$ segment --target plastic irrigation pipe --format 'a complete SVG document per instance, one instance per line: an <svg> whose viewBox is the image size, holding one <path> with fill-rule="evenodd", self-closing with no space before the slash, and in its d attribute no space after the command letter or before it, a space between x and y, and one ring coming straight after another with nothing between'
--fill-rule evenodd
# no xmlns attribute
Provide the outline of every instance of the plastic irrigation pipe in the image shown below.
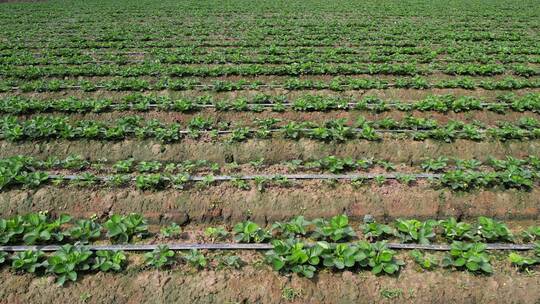
<svg viewBox="0 0 540 304"><path fill-rule="evenodd" d="M411 174L394 174L396 173L380 174L369 173L367 174L266 174L254 175L232 176L227 175L213 176L213 181L247 180L252 180L259 178L272 179L282 177L292 180L312 180L335 179L339 179L350 180L362 178L365 179L374 179L380 176L384 177L387 179L396 179L404 175L409 175L418 178L440 178L442 174L423 173ZM86 180L80 175L63 175L51 174L47 177L50 179L57 179L59 178L67 180L75 180L79 179ZM209 178L206 176L188 176L188 181L203 181ZM100 180L109 180L113 178L109 176L97 177ZM163 177L164 180L169 180L169 177ZM131 180L135 180L134 176Z"/></svg>
<svg viewBox="0 0 540 304"><path fill-rule="evenodd" d="M295 104L291 102L287 102L283 103L250 103L244 104L249 107L260 106L266 108L271 108L277 105L287 107L291 107ZM345 108L331 108L318 111L330 111L349 110L354 108L361 103L357 102L347 102ZM509 106L513 105L511 103L501 102L487 102L485 103L480 103L480 107L485 107L493 105ZM396 107L402 105L413 105L417 102L405 102L401 103L384 103L384 106L392 107ZM194 108L216 108L216 104L201 104L193 103ZM125 106L122 104L114 103L110 105L110 109L122 108ZM159 104L151 103L146 105L149 108L159 108L162 106ZM372 109L379 105L376 104L365 104L367 109ZM135 108L135 104L126 104L130 110ZM162 111L169 112L174 112L174 110L165 109ZM305 112L311 112L309 111L302 111ZM231 111L235 111L233 108ZM315 112L317 110L312 110Z"/></svg>
<svg viewBox="0 0 540 304"><path fill-rule="evenodd" d="M170 244L164 243L162 244L136 244L114 245L90 245L86 246L89 250L96 251L100 250L109 251L150 251L154 250L161 245L167 245L172 250L188 250L192 249L211 250L270 250L274 248L272 244L230 243L172 243ZM388 248L393 249L409 250L416 249L438 251L448 251L451 249L450 245L434 244L423 245L419 244L411 244L387 243ZM0 251L10 252L31 251L35 251L39 250L45 252L50 252L59 250L62 245L27 246L22 245L18 246L0 246ZM487 250L531 250L535 248L535 244L514 244L494 243L492 244L487 244ZM306 246L312 246L315 244L311 243Z"/></svg>

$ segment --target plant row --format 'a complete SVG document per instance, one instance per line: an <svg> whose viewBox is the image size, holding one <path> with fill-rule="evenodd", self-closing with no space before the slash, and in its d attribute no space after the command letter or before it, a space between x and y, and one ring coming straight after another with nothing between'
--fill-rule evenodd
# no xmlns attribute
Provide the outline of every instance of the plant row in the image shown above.
<svg viewBox="0 0 540 304"><path fill-rule="evenodd" d="M317 218L309 221L300 215L287 221L275 222L267 229L249 220L239 222L230 230L222 226L209 227L205 229L203 239L212 242L234 241L241 243L268 243L274 240L299 239L307 242L320 241L340 243L358 240L375 241L397 240L401 243L409 243L426 245L434 242L451 243L455 241L497 243L532 242L540 240L540 226L532 226L519 229L515 235L505 223L488 217L479 217L475 223L462 222L453 218L438 220L397 219L393 223L387 224L376 222L371 216L366 216L363 223L359 227L361 233L357 233L350 223L347 215L338 215L329 219ZM159 233L151 233L146 220L142 215L134 213L127 215L115 214L101 220L95 217L73 221L69 215L52 216L46 212L12 216L4 219L0 218L0 245L37 245L79 243L86 244L107 241L114 244L138 243L142 240L150 238L169 240L181 238L182 228L175 223L160 227Z"/></svg>
<svg viewBox="0 0 540 304"><path fill-rule="evenodd" d="M310 63L294 63L287 65L269 65L269 63L255 64L231 65L227 64L210 66L198 65L194 66L178 65L168 65L148 62L142 64L128 65L88 64L75 66L71 65L24 66L0 66L0 76L15 79L34 80L46 77L99 77L112 76L131 77L154 76L185 77L256 76L266 75L289 76L314 75L402 75L406 76L425 75L440 73L451 75L486 76L498 75L506 73L511 73L517 76L530 77L540 75L540 69L521 65L508 68L502 65L492 64L483 65L473 64L457 64L422 66L414 63L396 64L391 63L377 64L340 64Z"/></svg>
<svg viewBox="0 0 540 304"><path fill-rule="evenodd" d="M457 77L449 79L436 80L431 82L426 78L420 76L412 77L395 78L389 81L380 79L362 78L349 78L338 76L329 81L307 80L296 78L291 78L279 83L275 82L267 83L245 80L234 81L214 80L209 83L204 83L196 79L160 78L155 81L151 81L139 78L116 78L94 82L87 80L61 80L57 79L33 81L3 80L0 84L0 92L7 92L19 90L23 92L54 92L66 90L82 90L88 92L99 90L116 91L140 91L171 90L175 91L194 90L205 90L221 92L243 90L255 90L263 88L281 88L289 90L330 90L335 91L356 90L398 88L409 89L426 89L439 88L443 89L460 88L464 89L509 90L540 87L540 80L536 78L527 79L511 77L506 77L500 80L481 80L464 77Z"/></svg>
<svg viewBox="0 0 540 304"><path fill-rule="evenodd" d="M473 64L477 63L488 64L500 64L520 63L511 69L517 75L530 76L527 70L534 72L528 64L540 63L540 58L534 55L516 55L498 54L489 56L482 53L472 53L464 52L437 58L439 54L436 50L418 54L402 53L398 52L390 54L386 54L378 50L374 51L367 50L360 55L356 54L340 54L334 51L326 53L317 52L317 48L310 52L296 52L297 49L291 49L291 53L281 54L275 54L253 53L254 49L248 49L247 53L239 51L234 53L217 51L210 53L194 54L196 50L184 49L188 51L153 52L149 53L140 52L140 54L145 55L144 59L131 59L136 58L119 52L110 52L103 54L87 54L80 52L63 53L59 54L53 51L47 51L36 54L29 52L0 52L0 64L8 66L45 65L77 65L100 64L114 64L118 65L159 63L168 64L292 64L315 63L339 63L343 64L372 63L385 63L389 64L404 63L413 63L417 64L432 63L439 65L450 63ZM452 68L448 66L448 72L452 72Z"/></svg>
<svg viewBox="0 0 540 304"><path fill-rule="evenodd" d="M270 47L274 46L285 47L329 47L343 44L345 38L336 34L331 35L318 33L309 36L304 34L294 36L286 35L261 38L257 37L229 40L224 40L222 36L201 37L200 39L180 39L176 35L170 39L140 40L126 40L127 36L122 32L109 41L102 41L98 38L78 39L69 36L64 39L55 36L55 39L37 40L32 39L20 40L16 43L8 42L0 44L0 50L25 49L45 49L66 48L87 49L108 48L113 49L161 47L162 48L191 47L195 46L204 47ZM442 37L436 40L437 44L448 46L448 45L463 44L467 46L473 46L480 43L487 44L495 48L499 48L510 45L515 46L533 47L533 52L538 52L534 47L535 39L527 37L515 35L513 39L506 37L495 37L490 33L485 33L484 37ZM400 46L414 46L424 43L426 39L433 41L434 36L433 32L423 34L417 39L400 35L381 38L380 33L359 36L351 35L346 38L349 47L364 47L369 46L374 47L381 46L385 47ZM453 33L460 35L461 33Z"/></svg>
<svg viewBox="0 0 540 304"><path fill-rule="evenodd" d="M532 140L540 138L540 121L530 117L523 117L517 122L499 122L497 126L486 126L478 122L467 124L460 121L451 121L442 126L435 120L408 116L400 122L388 117L377 121L369 121L360 116L352 127L344 119L330 120L323 123L289 121L285 122L277 118L256 119L253 127L232 125L232 122L220 122L216 124L213 119L198 116L189 121L187 129L183 129L179 123L165 124L155 119L144 121L140 116L128 116L106 123L102 121L88 120L70 121L69 117L61 116L38 116L28 119L22 119L12 116L0 117L0 133L3 139L13 141L59 139L75 140L84 139L119 140L128 138L155 139L164 142L177 142L185 138L198 139L204 134L215 140L223 134L227 142L242 142L251 138L266 139L276 135L293 140L304 138L329 142L332 141L341 142L358 139L373 141L383 140L383 133L391 133L396 138L410 138L414 140L423 140L430 139L447 142L462 139L477 141L492 139L501 141L512 140Z"/></svg>
<svg viewBox="0 0 540 304"><path fill-rule="evenodd" d="M265 254L264 261L276 271L284 274L295 273L302 277L313 278L322 268L334 271L352 270L356 271L368 270L377 275L395 275L405 266L405 262L397 257L395 251L388 248L384 242L368 243L363 241L353 244L330 244L326 242L318 242L313 246L307 246L299 241L290 239L284 241L278 240L273 242L274 248ZM10 255L0 251L0 265L11 261L11 269L16 273L29 273L39 275L53 275L56 279L56 283L61 286L68 282L75 282L83 275L99 272L119 273L126 270L129 255L123 251L91 251L83 245L74 245L68 244L62 246L59 250L47 256L42 251L23 251ZM493 274L491 262L494 258L486 252L486 245L481 243L465 243L457 241L452 243L451 251L440 260L435 256L416 250L410 253L411 259L422 269L427 271L442 267L478 274ZM211 258L195 249L179 255L166 245L161 245L152 251L144 254L144 268L149 269L169 269L180 263L178 255L182 262L197 270L213 267L217 269L240 269L246 264L239 256L230 254L224 255L215 255ZM518 269L526 271L540 263L540 251L535 254L524 256L514 252L509 254L508 261Z"/></svg>
<svg viewBox="0 0 540 304"><path fill-rule="evenodd" d="M19 96L12 96L0 99L0 112L12 114L42 113L47 112L82 113L92 112L97 113L115 111L172 111L186 113L191 113L214 107L215 111L260 112L269 109L275 112L290 110L303 112L341 110L348 110L367 111L379 113L395 110L407 112L416 111L426 112L431 111L442 113L452 112L489 111L503 114L508 111L521 112L530 111L536 113L540 113L540 93L531 93L521 96L510 94L500 95L494 102L487 102L482 99L470 96L438 95L430 95L423 99L412 102L407 102L392 100L386 101L374 96L366 96L359 100L334 96L316 95L304 95L291 100L284 95L271 95L259 93L251 98L221 99L216 100L210 95L204 95L194 98L183 98L175 99L170 97L153 95L149 96L138 93L126 95L118 103L110 99L80 99L72 97L64 99L45 100L35 99Z"/></svg>
<svg viewBox="0 0 540 304"><path fill-rule="evenodd" d="M169 48L165 50L157 48L146 48L124 49L104 52L97 50L93 52L74 48L44 49L37 52L26 50L6 50L0 51L0 63L16 65L65 64L78 64L93 63L97 61L122 64L148 61L166 63L200 64L205 63L259 63L284 64L308 62L356 63L361 62L410 62L426 63L437 62L452 62L467 63L478 62L486 64L491 63L538 63L540 51L529 47L497 48L479 45L472 46L450 47L418 46L406 47L386 46L374 48L368 47L334 47L330 48L316 47L296 48L272 46L268 47L242 47L208 48L193 46L178 48ZM134 60L129 58L134 55L144 55L145 60Z"/></svg>
<svg viewBox="0 0 540 304"><path fill-rule="evenodd" d="M273 234L279 236L272 241L273 249L267 252L264 259L274 270L284 273L292 272L311 279L318 270L325 268L332 270L369 270L374 274L397 274L406 263L396 257L396 252L388 248L385 241L370 242L338 243L356 236L345 215L337 215L330 220L316 219L310 222L299 216L288 222L274 223L270 232L249 221L239 223L233 228L236 242L262 242L270 240ZM15 217L7 220L0 220L4 241L7 230L9 238L21 237L26 242L34 243L38 241L61 240L68 238L83 240L75 245L67 244L49 256L38 250L21 251L9 257L6 252L0 252L0 265L10 259L12 269L18 272L55 274L59 286L69 281L75 282L80 274L92 271L118 272L126 268L127 254L123 251L90 251L83 243L100 237L101 227L94 219L80 220L66 232L61 232L59 228L70 220L64 215L54 221L43 213ZM487 245L477 242L481 238L511 240L513 236L504 224L492 219L480 217L474 236L470 224L458 222L453 218L441 221L396 220L395 234L405 241L418 241L425 244L434 236L433 227L441 225L445 236L451 243L451 249L440 261L434 256L414 249L410 254L416 264L424 270L432 270L440 266L477 273L491 274L493 270L490 262L492 258L486 252ZM107 230L107 236L122 241L128 241L134 236L143 237L148 230L143 218L135 214L127 216L112 215L104 224ZM144 255L144 266L159 269L169 267L177 262L174 252L166 245L161 245ZM534 255L524 256L511 252L507 260L523 271L540 263L540 243L537 243ZM377 238L395 231L389 226L368 221L363 227L364 234L370 239ZM210 267L208 259L198 250L194 249L181 257L186 263L198 269ZM240 268L245 263L237 256L230 255L218 258L218 268ZM205 232L206 237L216 240L227 239L229 234L223 227L208 227ZM161 237L174 238L180 234L181 228L175 224L161 229ZM531 227L522 233L527 240L540 237L540 227ZM310 244L301 240L307 235L322 241ZM473 240L472 244L455 239ZM310 226L316 227L310 231Z"/></svg>
<svg viewBox="0 0 540 304"><path fill-rule="evenodd" d="M401 22L405 27L394 27L390 20L381 20L382 24L377 24L379 32L367 28L375 25L368 21L358 22L347 20L347 26L340 26L330 23L324 23L316 25L303 22L285 23L281 20L274 19L274 24L269 23L259 24L251 28L235 20L228 21L234 23L234 28L230 30L235 32L238 41L261 41L287 39L291 40L308 38L315 40L319 38L334 39L344 36L356 42L364 41L393 40L401 41L405 38L413 42L419 42L430 33L430 40L479 41L531 41L531 37L525 34L526 28L518 26L511 31L494 27L489 29L474 23L459 24L466 30L459 32L452 31L451 25L435 26L434 24L424 25L420 28L415 27L416 32L411 30L413 24L409 23L403 24L404 20L394 19L394 22ZM199 40L206 41L215 39L222 35L211 26L201 26L191 25L179 28L166 28L164 24L154 24L154 26L163 30L153 28L149 31L143 31L127 27L120 32L117 28L105 27L92 27L92 31L86 27L72 28L59 31L55 28L31 28L18 26L14 27L10 26L5 30L7 38L18 38L23 41L39 42L58 41L72 42L78 38L84 41L95 41L106 42L131 41L135 42L144 41L166 41L175 38L179 41L190 41ZM47 39L46 33L55 34L54 39ZM264 33L264 36L254 36L253 32Z"/></svg>
<svg viewBox="0 0 540 304"><path fill-rule="evenodd" d="M380 186L387 184L389 180L394 179L405 185L413 185L420 179L428 179L434 188L447 188L457 191L468 191L478 189L497 189L504 190L509 189L530 190L536 186L539 179L539 173L516 168L506 170L495 172L488 172L465 170L453 170L440 174L422 174L406 173L384 174L357 174L334 176L312 174L298 175L274 174L258 174L245 176L238 174L230 176L216 176L212 174L193 176L187 173L176 173L116 174L104 176L96 175L88 172L75 175L52 174L44 171L20 172L16 174L9 172L0 172L0 190L14 187L35 188L50 183L57 186L69 184L80 187L91 187L102 185L109 187L122 187L133 186L140 190L158 190L169 189L184 190L189 189L192 185L201 190L221 182L229 182L232 186L242 190L250 190L254 187L259 191L264 191L269 187L291 187L295 180L318 180L325 181L329 186L336 187L338 180L348 180L355 188L373 182Z"/></svg>
<svg viewBox="0 0 540 304"><path fill-rule="evenodd" d="M393 172L405 164L397 164L383 159L367 158L336 157L332 155L317 159L307 160L295 159L274 164L266 163L264 158L256 159L244 164L233 162L222 164L202 159L179 162L137 161L133 158L125 159L111 163L104 159L93 162L88 161L81 155L72 154L62 160L55 156L50 156L43 161L30 156L21 155L0 159L0 167L2 171L13 170L25 170L29 171L42 170L60 170L81 171L88 170L101 173L156 173L160 172L173 173L194 173L199 172L226 173L237 173L246 170L259 172L274 165L282 171L287 172L310 171L319 171L337 173L356 171L368 171L375 168L380 168L387 172ZM508 156L504 159L489 157L484 163L476 159L468 159L450 158L442 156L435 158L424 159L418 166L409 164L405 165L414 170L417 166L426 172L442 173L451 170L470 170L491 169L495 171L501 171L515 168L533 171L540 171L540 158L532 155L522 159Z"/></svg>

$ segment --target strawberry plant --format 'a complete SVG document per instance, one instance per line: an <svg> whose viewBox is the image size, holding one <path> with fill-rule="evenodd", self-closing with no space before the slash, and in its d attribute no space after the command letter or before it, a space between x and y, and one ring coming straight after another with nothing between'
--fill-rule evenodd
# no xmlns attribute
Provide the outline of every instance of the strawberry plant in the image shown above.
<svg viewBox="0 0 540 304"><path fill-rule="evenodd" d="M517 267L521 270L528 270L529 268L530 267L540 263L540 259L539 259L535 257L525 257L516 253L513 252L509 254L508 259L511 263L513 265Z"/></svg>
<svg viewBox="0 0 540 304"><path fill-rule="evenodd" d="M425 161L421 164L421 168L427 172L440 172L444 170L448 165L448 158L442 157L440 157L436 159L430 159Z"/></svg>
<svg viewBox="0 0 540 304"><path fill-rule="evenodd" d="M16 243L22 236L25 230L24 225L24 221L22 216L16 216L7 220L3 219L0 219L0 244L9 244Z"/></svg>
<svg viewBox="0 0 540 304"><path fill-rule="evenodd" d="M72 218L66 215L61 215L58 219L54 220L50 219L46 213L32 213L24 216L23 219L24 233L23 238L24 244L31 245L41 242L46 242L52 239L59 241L63 241L64 234L60 230L62 225L70 221Z"/></svg>
<svg viewBox="0 0 540 304"><path fill-rule="evenodd" d="M87 243L93 240L98 239L101 235L101 230L102 228L100 224L96 222L94 218L89 220L83 219L77 220L74 224L74 226L65 231L64 235L68 237L69 239L84 243Z"/></svg>
<svg viewBox="0 0 540 304"><path fill-rule="evenodd" d="M144 190L149 190L161 188L163 185L164 179L162 175L158 173L159 174L142 174L137 176L135 182L137 189Z"/></svg>
<svg viewBox="0 0 540 304"><path fill-rule="evenodd" d="M229 256L225 256L220 259L219 258L218 269L227 268L240 269L245 264L240 257L233 255L227 255Z"/></svg>
<svg viewBox="0 0 540 304"><path fill-rule="evenodd" d="M368 256L369 252L367 252L360 247L354 246L350 246L346 244L337 244L331 247L327 245L324 251L322 255L323 261L323 265L326 267L334 267L341 270L341 269L354 267L357 264L364 266L368 265Z"/></svg>
<svg viewBox="0 0 540 304"><path fill-rule="evenodd" d="M77 280L78 272L90 270L90 257L92 256L92 252L86 248L81 246L67 245L63 246L44 262L44 267L46 267L48 273L51 273L57 276L57 284L61 286L68 280L74 282Z"/></svg>
<svg viewBox="0 0 540 304"><path fill-rule="evenodd" d="M466 223L462 222L458 222L453 216L448 219L440 221L440 225L443 229L443 235L446 239L451 241L456 240L475 240L478 238L474 234L473 228L471 224Z"/></svg>
<svg viewBox="0 0 540 304"><path fill-rule="evenodd" d="M145 219L141 215L133 213L127 216L116 215L112 215L109 219L104 225L107 230L107 237L114 241L114 242L123 243L129 242L133 237L144 237L148 232L148 227Z"/></svg>
<svg viewBox="0 0 540 304"><path fill-rule="evenodd" d="M315 224L315 230L312 236L316 239L334 241L332 242L345 241L356 236L354 230L350 227L347 215L338 215L331 218L329 222L323 219L317 219L312 222Z"/></svg>
<svg viewBox="0 0 540 304"><path fill-rule="evenodd" d="M160 245L151 252L144 254L144 258L146 266L152 267L158 269L162 269L169 266L173 264L174 260L175 252L169 249L169 247L165 245Z"/></svg>
<svg viewBox="0 0 540 304"><path fill-rule="evenodd" d="M428 270L432 270L438 267L438 261L434 258L436 257L432 256L422 253L420 250L414 249L416 250L412 250L410 254L411 256L418 265L423 269Z"/></svg>
<svg viewBox="0 0 540 304"><path fill-rule="evenodd" d="M288 222L282 223L284 222L277 222L272 225L272 232L276 232L276 234L285 238L300 236L306 236L308 227L311 223L302 216L297 216Z"/></svg>
<svg viewBox="0 0 540 304"><path fill-rule="evenodd" d="M513 236L511 232L507 226L503 223L491 218L483 217L479 217L478 220L477 231L477 235L483 239L489 242L504 241L508 241L513 242Z"/></svg>
<svg viewBox="0 0 540 304"><path fill-rule="evenodd" d="M229 233L222 227L210 227L206 228L204 233L207 238L208 236L211 240L213 242L217 240L225 240L229 235Z"/></svg>
<svg viewBox="0 0 540 304"><path fill-rule="evenodd" d="M37 269L43 267L43 263L42 258L43 260L44 255L42 251L33 251L30 250L26 251L22 251L17 253L11 257L12 261L11 267L16 271L24 271L30 273L35 273Z"/></svg>
<svg viewBox="0 0 540 304"><path fill-rule="evenodd" d="M371 250L369 254L369 260L368 264L373 274L381 274L379 273L393 274L397 273L404 264L404 262L395 258L395 252L387 248L386 242L377 242L371 245ZM366 243L360 246L363 248L367 248Z"/></svg>
<svg viewBox="0 0 540 304"><path fill-rule="evenodd" d="M320 257L324 248L329 248L325 243L320 243L310 248L306 248L303 243L293 239L286 240L274 240L272 244L274 248L266 253L265 260L272 265L273 269L277 271L292 272L299 274L308 278L312 278L316 270L315 266L319 265L321 259Z"/></svg>
<svg viewBox="0 0 540 304"><path fill-rule="evenodd" d="M183 254L183 259L190 265L195 268L201 269L206 267L208 263L204 255L200 253L197 249L193 249L187 254Z"/></svg>
<svg viewBox="0 0 540 304"><path fill-rule="evenodd" d="M239 223L234 226L233 231L235 235L234 237L235 241L239 242L252 243L260 243L265 242L271 238L271 234L266 230L265 230L260 227L256 223L249 221L245 221Z"/></svg>
<svg viewBox="0 0 540 304"><path fill-rule="evenodd" d="M171 223L169 226L163 227L160 230L160 236L166 238L175 238L179 236L181 232L181 228L178 224L174 223Z"/></svg>
<svg viewBox="0 0 540 304"><path fill-rule="evenodd" d="M121 270L126 262L127 258L126 254L122 251L111 251L99 250L101 251L96 251L94 260L92 266L92 270L98 270L102 272L108 272L110 271L117 272Z"/></svg>
<svg viewBox="0 0 540 304"><path fill-rule="evenodd" d="M531 226L521 233L521 235L524 241L528 242L531 241L535 241L539 239L540 239L540 226ZM0 228L1 226L1 221L0 223Z"/></svg>
<svg viewBox="0 0 540 304"><path fill-rule="evenodd" d="M382 239L395 235L395 232L393 228L387 225L379 223L372 221L373 222L368 222L362 225L360 225L364 235L367 239L371 241L374 240L378 240Z"/></svg>
<svg viewBox="0 0 540 304"><path fill-rule="evenodd" d="M129 159L117 161L113 166L113 170L117 173L127 173L132 171L133 167L133 162L136 160L132 158Z"/></svg>
<svg viewBox="0 0 540 304"><path fill-rule="evenodd" d="M428 220L424 222L412 219L413 220L408 220L396 219L396 235L400 238L402 242L416 242L420 244L429 244L431 239L435 238L435 234L434 230L438 224L438 222L433 220Z"/></svg>
<svg viewBox="0 0 540 304"><path fill-rule="evenodd" d="M450 253L443 258L441 265L444 267L455 267L458 269L465 269L474 273L483 273L490 274L493 272L489 257L485 252L487 245L480 243L465 243L458 241L454 241L451 245Z"/></svg>

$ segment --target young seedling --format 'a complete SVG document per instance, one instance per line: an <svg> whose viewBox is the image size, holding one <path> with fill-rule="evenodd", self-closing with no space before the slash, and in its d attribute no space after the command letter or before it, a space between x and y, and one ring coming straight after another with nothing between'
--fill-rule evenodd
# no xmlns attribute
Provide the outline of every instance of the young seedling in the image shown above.
<svg viewBox="0 0 540 304"><path fill-rule="evenodd" d="M61 286L68 280L74 282L78 279L78 272L85 271L90 269L90 257L92 256L92 252L85 247L67 244L63 246L45 261L44 265L46 268L48 273L51 273L57 276L57 284Z"/></svg>
<svg viewBox="0 0 540 304"><path fill-rule="evenodd" d="M16 271L24 271L30 273L35 273L37 269L43 267L42 259L44 256L43 252L39 251L35 251L27 250L29 251L24 251L16 253L12 258L12 262L11 267Z"/></svg>
<svg viewBox="0 0 540 304"><path fill-rule="evenodd" d="M117 272L121 270L126 262L127 258L126 254L122 251L97 251L92 267L93 270L98 270L104 272L108 272L110 271Z"/></svg>
<svg viewBox="0 0 540 304"><path fill-rule="evenodd" d="M246 221L237 224L234 226L233 231L235 235L234 239L238 242L251 243L261 243L268 240L272 237L269 232L259 227L256 223L250 221Z"/></svg>
<svg viewBox="0 0 540 304"><path fill-rule="evenodd" d="M345 241L357 235L349 224L348 217L345 215L337 215L332 218L329 222L323 219L317 219L313 221L316 227L313 235L314 239L327 240L334 242Z"/></svg>
<svg viewBox="0 0 540 304"><path fill-rule="evenodd" d="M160 230L160 236L164 238L177 238L180 234L182 230L180 226L179 225L175 223L171 223L169 226L163 227Z"/></svg>
<svg viewBox="0 0 540 304"><path fill-rule="evenodd" d="M160 245L151 252L146 253L144 256L145 264L150 267L158 269L162 269L173 264L174 260L175 252L169 249L169 247L165 245Z"/></svg>
<svg viewBox="0 0 540 304"><path fill-rule="evenodd" d="M419 250L415 249L416 250L412 250L410 254L411 256L418 265L423 269L428 270L432 270L438 267L438 263L435 257L423 253Z"/></svg>
<svg viewBox="0 0 540 304"><path fill-rule="evenodd" d="M229 235L229 233L222 227L208 227L205 231L205 236L210 238L211 242L215 242L217 240L225 240Z"/></svg>
<svg viewBox="0 0 540 304"><path fill-rule="evenodd" d="M189 254L184 254L183 257L186 261L187 263L193 267L198 269L202 269L206 267L208 263L204 255L201 253L196 249L191 249L193 250L190 250Z"/></svg>
<svg viewBox="0 0 540 304"><path fill-rule="evenodd" d="M107 237L115 242L122 243L126 243L130 241L133 237L144 237L148 232L148 226L145 219L141 215L133 213L127 216L116 215L112 215L109 219L104 225L107 230Z"/></svg>

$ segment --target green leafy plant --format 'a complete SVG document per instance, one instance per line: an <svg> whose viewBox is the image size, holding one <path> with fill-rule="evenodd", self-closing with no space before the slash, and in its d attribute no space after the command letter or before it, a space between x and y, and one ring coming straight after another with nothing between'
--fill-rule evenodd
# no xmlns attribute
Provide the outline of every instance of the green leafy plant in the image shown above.
<svg viewBox="0 0 540 304"><path fill-rule="evenodd" d="M341 241L345 241L357 235L349 224L348 217L345 215L338 215L333 217L332 217L330 221L327 221L323 219L317 219L312 222L315 224L315 231L312 236L317 239L324 240L329 240L335 242Z"/></svg>
<svg viewBox="0 0 540 304"><path fill-rule="evenodd" d="M145 264L150 267L158 269L162 269L165 267L169 266L174 262L174 258L175 254L174 251L170 250L168 246L164 245L160 245L151 252L146 253L144 256Z"/></svg>
<svg viewBox="0 0 540 304"><path fill-rule="evenodd" d="M235 235L234 239L238 242L253 243L251 242L257 243L261 243L266 241L270 239L271 235L268 231L263 229L253 222L249 221L246 221L239 223L234 226L233 231Z"/></svg>
<svg viewBox="0 0 540 304"><path fill-rule="evenodd" d="M327 248L322 247L325 249L322 255L323 261L323 265L326 267L334 267L341 270L341 269L354 267L357 263L365 267L368 263L368 256L369 252L367 252L359 247L355 246L350 246L346 244L335 244L337 245Z"/></svg>
<svg viewBox="0 0 540 304"><path fill-rule="evenodd" d="M511 263L513 265L517 267L521 270L528 270L529 268L530 267L540 263L540 259L536 257L525 257L516 253L513 252L509 254L508 259Z"/></svg>
<svg viewBox="0 0 540 304"><path fill-rule="evenodd" d="M371 250L369 256L369 260L368 264L371 268L372 274L381 274L379 273L393 274L398 273L400 269L405 263L402 261L395 258L395 251L388 249L388 248L385 242L377 242L371 245ZM364 243L361 247L367 248L367 245Z"/></svg>
<svg viewBox="0 0 540 304"><path fill-rule="evenodd" d="M423 269L428 270L432 270L438 267L438 262L434 257L423 253L419 250L415 249L416 250L412 250L410 254L411 256L418 265Z"/></svg>
<svg viewBox="0 0 540 304"><path fill-rule="evenodd" d="M14 270L19 271L23 271L31 273L35 273L37 269L43 267L42 259L44 255L42 251L36 251L28 250L19 252L12 256L12 263L11 265Z"/></svg>
<svg viewBox="0 0 540 304"><path fill-rule="evenodd" d="M372 221L374 222L369 222L362 225L361 224L361 228L365 237L369 240L376 240L383 239L387 237L393 236L395 233L394 229L390 226Z"/></svg>
<svg viewBox="0 0 540 304"><path fill-rule="evenodd" d="M478 220L477 230L477 234L482 238L489 242L504 241L513 241L513 236L511 232L507 226L503 223L493 219L485 217L479 217Z"/></svg>
<svg viewBox="0 0 540 304"><path fill-rule="evenodd" d="M298 216L287 222L277 222L272 225L272 231L281 236L286 238L299 236L305 236L308 232L308 227L312 223L308 221L302 216Z"/></svg>
<svg viewBox="0 0 540 304"><path fill-rule="evenodd" d="M435 233L434 228L438 225L437 221L432 220L428 220L424 222L412 219L410 220L397 219L396 224L397 236L404 242L416 242L420 244L429 244L431 239L435 238Z"/></svg>
<svg viewBox="0 0 540 304"><path fill-rule="evenodd" d="M225 240L229 235L229 233L222 227L209 227L205 229L205 236L209 237L211 240L213 242L217 240Z"/></svg>
<svg viewBox="0 0 540 304"><path fill-rule="evenodd" d="M443 235L446 239L451 241L456 240L476 240L479 238L475 235L471 224L466 223L462 222L459 222L453 217L448 218L448 219L440 221L440 225L443 229Z"/></svg>
<svg viewBox="0 0 540 304"><path fill-rule="evenodd" d="M85 247L67 244L63 246L45 261L44 265L49 273L51 273L57 276L57 284L61 286L68 280L74 282L78 279L78 272L85 271L90 269L90 257L92 256L92 252Z"/></svg>
<svg viewBox="0 0 540 304"><path fill-rule="evenodd" d="M182 230L180 226L179 225L175 223L171 223L169 226L163 227L160 230L160 235L165 238L175 238L179 236Z"/></svg>
<svg viewBox="0 0 540 304"><path fill-rule="evenodd" d="M22 216L16 216L9 219L0 219L0 244L12 244L17 242L22 236L25 230L24 223Z"/></svg>
<svg viewBox="0 0 540 304"><path fill-rule="evenodd" d="M188 254L183 254L183 258L187 263L193 267L200 269L205 268L208 264L207 260L203 254L201 253L196 249L192 249Z"/></svg>
<svg viewBox="0 0 540 304"><path fill-rule="evenodd" d="M240 269L244 264L244 263L240 257L235 255L230 255L226 256L223 256L219 261L218 268L225 268L223 267L229 268Z"/></svg>
<svg viewBox="0 0 540 304"><path fill-rule="evenodd" d="M535 241L539 239L540 239L540 226L532 226L530 227L529 227L521 233L521 235L524 241Z"/></svg>
<svg viewBox="0 0 540 304"><path fill-rule="evenodd" d="M32 245L41 242L46 242L51 240L62 241L64 236L60 229L61 229L62 225L68 223L71 219L71 217L67 215L61 215L57 220L53 220L45 213L31 213L23 216L23 223L24 231L23 240L25 244Z"/></svg>
<svg viewBox="0 0 540 304"><path fill-rule="evenodd" d="M493 271L489 257L485 252L487 245L480 243L465 243L458 241L454 241L451 245L450 253L443 258L441 265L444 267L455 267L458 269L465 269L474 273L482 273L491 274Z"/></svg>
<svg viewBox="0 0 540 304"><path fill-rule="evenodd" d="M0 252L0 265L4 264L4 262L5 262L8 255L7 252L1 251Z"/></svg>
<svg viewBox="0 0 540 304"><path fill-rule="evenodd" d="M318 243L317 245L310 248L305 247L303 243L293 239L286 240L274 240L272 244L274 248L266 253L265 259L276 271L289 272L293 272L311 279L316 271L315 266L319 264L321 260L321 254L325 248L329 248L327 244L323 243Z"/></svg>
<svg viewBox="0 0 540 304"><path fill-rule="evenodd" d="M69 229L63 233L72 240L84 243L88 243L90 241L97 239L101 236L101 230L102 228L100 224L96 222L94 218L90 219L91 220L81 219L76 221L73 227L69 228Z"/></svg>
<svg viewBox="0 0 540 304"><path fill-rule="evenodd" d="M129 241L134 237L141 237L145 236L148 232L148 226L145 219L141 215L133 213L127 216L116 215L112 215L107 221L104 225L107 230L107 237L118 243L125 243Z"/></svg>
<svg viewBox="0 0 540 304"><path fill-rule="evenodd" d="M104 272L114 271L115 272L121 271L126 262L127 258L126 254L122 251L111 251L101 250L95 252L95 258L92 267L93 270L98 270Z"/></svg>

